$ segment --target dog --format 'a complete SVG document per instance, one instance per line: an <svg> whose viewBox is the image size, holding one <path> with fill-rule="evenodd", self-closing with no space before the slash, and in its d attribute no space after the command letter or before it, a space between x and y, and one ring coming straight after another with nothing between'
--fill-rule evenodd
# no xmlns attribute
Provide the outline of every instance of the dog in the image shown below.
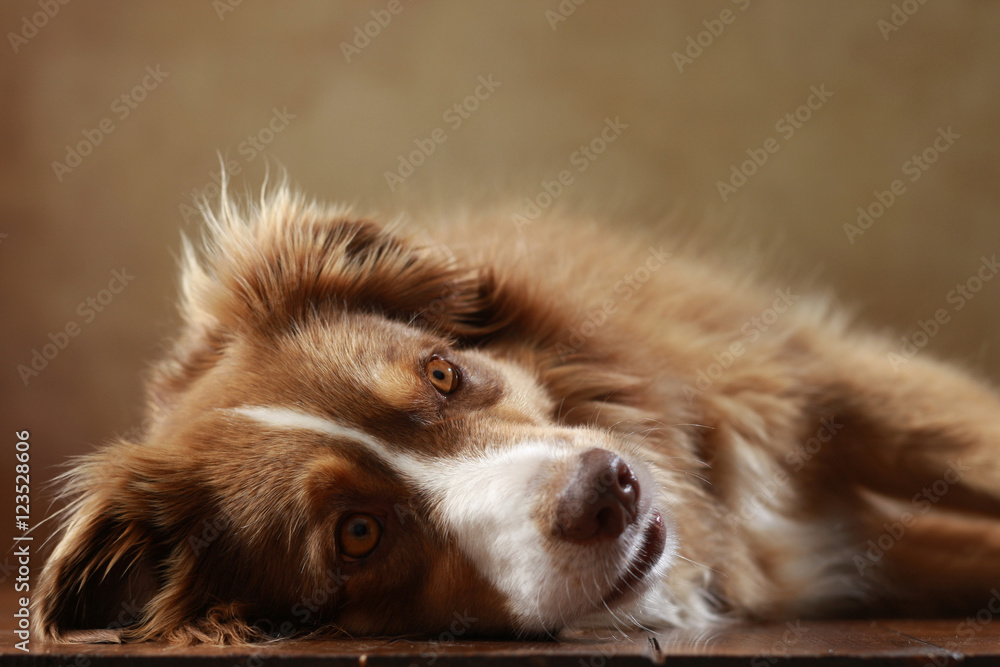
<svg viewBox="0 0 1000 667"><path fill-rule="evenodd" d="M252 204L227 197L209 212L203 248L183 242L179 333L148 380L148 420L141 437L120 439L76 461L62 479L67 503L33 603L34 630L47 640L240 644L284 637L326 635L419 636L462 624L470 636L553 637L566 628L705 627L730 621L883 614L949 614L978 610L1000 579L1000 400L984 381L855 326L825 298L810 297L709 257L695 244L548 216L516 229L506 220L442 224L422 236L322 206L279 186Z"/></svg>

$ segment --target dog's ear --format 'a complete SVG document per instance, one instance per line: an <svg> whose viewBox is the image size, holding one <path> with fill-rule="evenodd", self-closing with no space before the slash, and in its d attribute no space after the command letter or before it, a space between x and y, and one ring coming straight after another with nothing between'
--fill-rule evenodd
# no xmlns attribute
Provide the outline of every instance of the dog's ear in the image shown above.
<svg viewBox="0 0 1000 667"><path fill-rule="evenodd" d="M53 538L56 544L41 573L33 600L32 622L37 636L50 640L73 642L127 642L161 640L176 644L241 644L266 638L262 630L248 623L248 607L235 599L246 586L253 591L267 575L251 583L252 573L238 572L228 545L223 518L209 509L212 504L193 479L153 443L135 444L119 440L97 453L83 458L65 478L64 493L71 502L54 518L61 521L61 529Z"/></svg>
<svg viewBox="0 0 1000 667"><path fill-rule="evenodd" d="M347 209L327 208L311 203L283 188L269 195L259 208L244 210L228 198L223 200L218 211L208 216L208 235L200 253L186 242L182 270L181 313L189 327L204 331L222 329L222 335L249 327L259 332L282 331L311 315L328 309L355 308L388 315L413 316L448 289L465 291L469 277L443 249L419 243L390 228L351 215Z"/></svg>
<svg viewBox="0 0 1000 667"><path fill-rule="evenodd" d="M254 336L282 335L294 329L307 319L342 309L373 313L431 329L473 346L504 336L532 336L539 349L553 346L565 328L550 298L536 293L540 286L518 282L514 268L502 269L485 257L467 265L441 245L411 239L397 229L352 216L348 210L322 207L281 188L267 196L259 207L246 209L225 197L216 212L207 213L207 236L200 251L186 241L183 254L180 310L185 324L166 361L157 367L150 384L152 408L164 407L222 357L231 339L251 331Z"/></svg>
<svg viewBox="0 0 1000 667"><path fill-rule="evenodd" d="M247 331L257 336L279 335L293 329L307 318L342 309L360 310L447 330L452 322L468 320L478 308L479 290L476 272L460 266L446 249L417 242L394 229L352 216L347 209L327 208L306 201L284 188L269 194L259 207L246 209L225 197L216 211L207 213L207 234L199 250L185 239L182 259L180 312L185 324L166 361L156 369L151 383L152 405L165 406L194 379L218 362L231 340Z"/></svg>
<svg viewBox="0 0 1000 667"><path fill-rule="evenodd" d="M102 469L99 459L91 459L76 468L68 477L67 494L75 498L63 511L68 515L61 534L40 576L38 590L34 598L33 620L38 634L48 639L68 641L119 641L125 629L140 621L144 610L158 589L157 556L149 528L141 516L141 509L132 502L110 472Z"/></svg>

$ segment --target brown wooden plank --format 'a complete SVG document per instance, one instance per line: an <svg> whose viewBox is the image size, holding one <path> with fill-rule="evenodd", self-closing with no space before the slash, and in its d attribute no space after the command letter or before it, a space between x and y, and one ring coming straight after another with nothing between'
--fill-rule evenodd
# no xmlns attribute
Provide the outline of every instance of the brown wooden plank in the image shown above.
<svg viewBox="0 0 1000 667"><path fill-rule="evenodd" d="M514 663L529 664L579 664L580 658L588 661L592 658L614 659L622 664L651 664L652 649L643 636L609 641L592 638L581 638L565 642L535 642L458 640L446 641L375 640L295 641L264 646L242 647L206 647L169 648L159 644L147 644L127 646L107 645L38 645L32 648L32 656L55 658L56 662L40 662L36 664L71 664L85 662L86 666L108 664L198 664L252 665L278 663L288 667L312 664L322 660L324 664L411 665L423 666ZM0 656L11 656L11 634L0 632Z"/></svg>
<svg viewBox="0 0 1000 667"><path fill-rule="evenodd" d="M323 665L395 665L425 667L510 664L591 667L610 665L683 665L765 667L775 664L836 666L840 665L920 665L975 664L1000 657L1000 623L983 626L973 637L958 636L959 621L901 621L847 621L728 626L708 632L673 630L654 634L638 633L628 636L593 633L568 634L562 641L532 642L470 640L438 641L382 640L298 641L251 647L199 647L175 648L153 643L138 645L55 645L32 642L29 655L15 649L13 631L0 631L0 664L38 667L53 665L83 667L148 665L162 667L177 665L235 667ZM957 650L949 642L964 640Z"/></svg>
<svg viewBox="0 0 1000 667"><path fill-rule="evenodd" d="M697 634L678 631L659 635L658 639L664 653L671 655L709 655L747 658L796 657L824 658L831 655L862 657L872 656L903 657L943 654L947 652L917 640L907 637L870 621L793 621L785 623L754 625L735 625Z"/></svg>
<svg viewBox="0 0 1000 667"><path fill-rule="evenodd" d="M889 620L881 622L885 627L901 634L941 648L951 653L971 657L1000 657L1000 613L987 615L983 614L959 620L940 621L906 620Z"/></svg>

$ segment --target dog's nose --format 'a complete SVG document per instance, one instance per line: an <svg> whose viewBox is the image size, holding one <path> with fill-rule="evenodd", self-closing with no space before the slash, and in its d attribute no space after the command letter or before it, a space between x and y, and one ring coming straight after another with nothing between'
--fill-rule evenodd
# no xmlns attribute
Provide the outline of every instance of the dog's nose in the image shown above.
<svg viewBox="0 0 1000 667"><path fill-rule="evenodd" d="M559 499L556 511L556 532L562 538L570 541L583 543L617 538L635 520L640 491L638 483L630 467L620 456L601 448L593 448L582 453L575 473Z"/></svg>

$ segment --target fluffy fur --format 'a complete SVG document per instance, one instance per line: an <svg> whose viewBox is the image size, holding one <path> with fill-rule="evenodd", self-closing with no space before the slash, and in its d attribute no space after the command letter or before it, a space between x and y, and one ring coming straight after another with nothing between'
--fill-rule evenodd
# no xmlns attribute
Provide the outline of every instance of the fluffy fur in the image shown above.
<svg viewBox="0 0 1000 667"><path fill-rule="evenodd" d="M61 531L41 577L34 613L37 631L49 639L236 643L319 633L395 635L437 632L461 622L474 634L539 635L575 626L706 625L726 619L786 618L854 613L943 613L978 610L1000 582L1000 400L983 382L925 357L903 358L890 340L853 331L823 304L783 285L760 286L680 245L547 218L518 231L506 220L437 227L433 242L307 202L283 189L242 210L228 199L210 216L203 250L185 246L181 298L182 330L149 382L149 427L137 441L117 441L78 461L66 478ZM433 360L442 360L458 379L457 389L439 388ZM378 545L360 558L348 554L371 542Z"/></svg>

